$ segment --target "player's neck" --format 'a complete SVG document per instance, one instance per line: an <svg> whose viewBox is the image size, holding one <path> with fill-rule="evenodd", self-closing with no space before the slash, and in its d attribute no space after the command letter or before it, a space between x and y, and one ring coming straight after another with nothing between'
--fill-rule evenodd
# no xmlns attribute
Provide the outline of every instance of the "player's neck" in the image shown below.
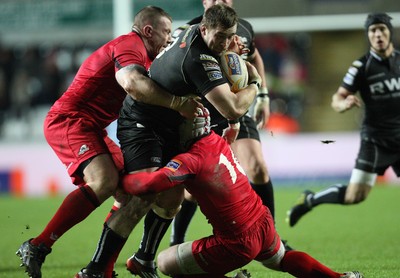
<svg viewBox="0 0 400 278"><path fill-rule="evenodd" d="M371 51L372 51L383 59L385 59L391 56L394 50L394 47L392 43L390 43L386 49L378 51L372 47L371 46Z"/></svg>

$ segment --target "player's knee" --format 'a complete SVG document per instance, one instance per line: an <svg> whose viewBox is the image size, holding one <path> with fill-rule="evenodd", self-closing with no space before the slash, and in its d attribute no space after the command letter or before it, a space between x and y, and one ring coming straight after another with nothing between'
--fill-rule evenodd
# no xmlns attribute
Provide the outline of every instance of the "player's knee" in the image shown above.
<svg viewBox="0 0 400 278"><path fill-rule="evenodd" d="M361 184L363 185L352 186L348 186L345 193L344 203L349 205L352 204L357 204L362 202L367 199L367 197L372 187L372 186L365 184Z"/></svg>
<svg viewBox="0 0 400 278"><path fill-rule="evenodd" d="M268 172L268 171L265 164L263 163L259 163L250 170L248 175L250 179L253 183L260 184L267 183L269 179Z"/></svg>
<svg viewBox="0 0 400 278"><path fill-rule="evenodd" d="M177 251L177 247L175 246L162 251L158 254L157 259L157 266L160 272L161 272L165 275L170 276L180 273L179 267L176 261L177 261L176 256Z"/></svg>
<svg viewBox="0 0 400 278"><path fill-rule="evenodd" d="M260 262L266 267L270 269L278 271L282 271L281 268L281 262L285 255L285 248L282 242L279 249L272 257L271 257Z"/></svg>
<svg viewBox="0 0 400 278"><path fill-rule="evenodd" d="M181 205L175 208L164 208L157 206L159 205L154 205L153 208L154 213L155 213L159 216L166 219L171 219L175 217L177 215L181 208Z"/></svg>
<svg viewBox="0 0 400 278"><path fill-rule="evenodd" d="M161 272L166 275L168 275L168 264L166 262L166 256L165 251L161 251L158 256L157 259L157 266L160 272Z"/></svg>
<svg viewBox="0 0 400 278"><path fill-rule="evenodd" d="M114 193L117 188L119 180L119 176L117 172L112 172L112 171L108 173L110 174L104 175L98 175L98 176L87 181L87 185L89 185L95 193L99 199L103 199L103 201L114 194Z"/></svg>
<svg viewBox="0 0 400 278"><path fill-rule="evenodd" d="M358 196L353 196L347 197L347 195L345 199L345 203L346 205L357 204L363 202L365 199L366 201L367 195L360 195Z"/></svg>

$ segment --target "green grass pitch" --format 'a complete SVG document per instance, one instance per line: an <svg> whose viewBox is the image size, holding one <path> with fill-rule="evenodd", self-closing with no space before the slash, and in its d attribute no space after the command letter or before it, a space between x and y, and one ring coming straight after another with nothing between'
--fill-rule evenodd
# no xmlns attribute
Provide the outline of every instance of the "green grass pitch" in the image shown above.
<svg viewBox="0 0 400 278"><path fill-rule="evenodd" d="M400 277L400 261L399 257L400 245L400 186L381 186L374 187L366 202L354 206L322 205L314 210L306 216L293 228L289 228L285 222L286 211L296 200L303 188L275 188L277 230L283 239L287 239L292 247L308 253L326 265L338 271L359 270L368 278L393 278ZM34 237L40 232L61 203L62 198L35 198L29 199L13 198L2 195L0 199L0 277L26 277L22 268L18 267L20 262L15 253L20 244L27 239ZM110 199L84 221L65 234L53 247L53 251L47 258L42 270L44 278L73 277L75 273L87 264L91 258L101 231L103 219L111 206ZM116 270L121 278L132 277L125 269L124 265L125 261L138 247L142 231L142 225L138 225L130 237L117 262ZM211 234L211 229L202 215L198 211L191 225L186 239L190 240ZM258 262L253 262L243 268L248 269L253 277L291 277L286 273L280 273L264 268ZM168 246L169 232L161 244L160 250Z"/></svg>

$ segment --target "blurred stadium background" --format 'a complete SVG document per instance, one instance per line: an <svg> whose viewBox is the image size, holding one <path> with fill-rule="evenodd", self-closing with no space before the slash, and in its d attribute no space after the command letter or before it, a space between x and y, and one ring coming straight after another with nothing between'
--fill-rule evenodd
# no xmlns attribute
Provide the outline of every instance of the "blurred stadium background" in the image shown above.
<svg viewBox="0 0 400 278"><path fill-rule="evenodd" d="M395 47L400 46L400 6L396 0L235 0L234 4L238 14L251 22L257 34L257 46L264 60L271 97L271 120L262 132L263 151L275 186L300 185L347 181L351 171L358 148L358 132L362 111L356 109L340 116L330 108L330 101L351 62L366 52L368 47L363 25L367 12L384 11L393 17ZM1 0L0 5L0 194L10 194L16 196L41 196L63 194L71 190L71 184L65 170L44 139L42 129L43 120L50 106L63 92L69 84L82 61L100 45L118 35L130 31L133 15L145 5L156 5L162 7L174 17L174 28L203 12L201 0L161 0L155 1L133 0L72 0L68 1L46 0ZM388 171L380 182L399 183L392 172ZM333 140L333 144L322 144L320 140ZM115 130L111 126L109 131L112 137Z"/></svg>

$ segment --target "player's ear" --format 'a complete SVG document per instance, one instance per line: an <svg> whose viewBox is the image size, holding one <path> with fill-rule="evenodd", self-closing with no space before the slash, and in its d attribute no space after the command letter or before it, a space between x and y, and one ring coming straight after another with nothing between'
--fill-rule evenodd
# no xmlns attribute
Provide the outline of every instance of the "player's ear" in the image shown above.
<svg viewBox="0 0 400 278"><path fill-rule="evenodd" d="M206 31L207 29L205 25L203 24L200 25L200 30L204 37L206 35Z"/></svg>
<svg viewBox="0 0 400 278"><path fill-rule="evenodd" d="M143 32L142 32L145 37L152 37L153 29L154 28L150 25L145 25L143 28Z"/></svg>

